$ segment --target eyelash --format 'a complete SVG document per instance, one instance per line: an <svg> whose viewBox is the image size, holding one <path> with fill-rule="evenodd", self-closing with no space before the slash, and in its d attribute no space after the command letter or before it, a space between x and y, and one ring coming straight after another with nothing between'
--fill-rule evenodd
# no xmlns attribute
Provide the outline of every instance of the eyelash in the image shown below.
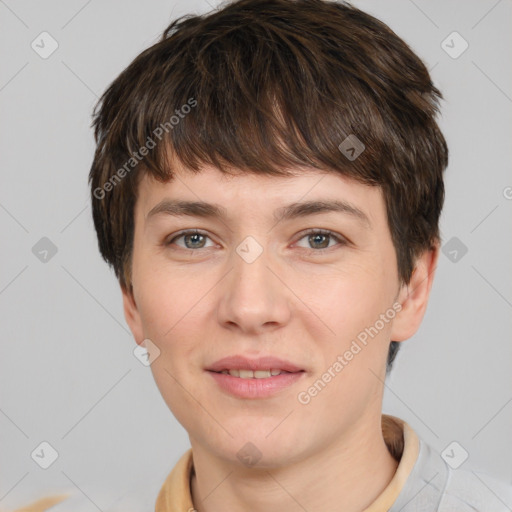
<svg viewBox="0 0 512 512"><path fill-rule="evenodd" d="M310 235L319 235L328 236L336 240L339 246L347 245L348 242L342 237L331 231L320 229L312 229L303 233L301 237L296 241L299 241ZM175 241L188 235L201 235L210 238L206 233L198 230L187 230L179 233L170 240L165 242L166 247L172 245ZM321 254L334 248L336 246L319 249L302 248L305 252L312 253ZM191 249L180 247L180 249L192 251L196 251L205 248Z"/></svg>

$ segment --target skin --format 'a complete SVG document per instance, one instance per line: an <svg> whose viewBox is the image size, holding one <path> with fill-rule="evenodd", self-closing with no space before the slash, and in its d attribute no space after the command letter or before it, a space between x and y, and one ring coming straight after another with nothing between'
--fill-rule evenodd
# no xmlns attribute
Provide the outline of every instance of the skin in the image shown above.
<svg viewBox="0 0 512 512"><path fill-rule="evenodd" d="M438 246L420 255L409 285L399 285L396 256L387 221L384 199L379 187L370 187L333 173L304 169L290 177L261 176L245 173L229 177L206 165L198 175L176 165L176 179L162 184L145 175L141 180L136 207L132 270L133 291L123 290L124 315L138 344L148 337L162 352L150 367L158 387L169 408L188 433L193 451L195 473L191 483L192 500L197 511L281 511L328 510L361 511L372 503L392 479L398 465L387 450L381 432L381 412L387 354L390 340L402 341L413 335L421 323L427 304L439 252ZM291 361L306 371L301 381L269 398L243 400L224 393L204 368L223 357L236 354L249 356L272 355ZM317 381L350 346L353 340L398 301L402 310L307 404L300 403L296 396ZM291 202L322 199L343 199L364 212L371 226L346 213L326 212L276 223L272 216L274 210ZM164 213L148 217L148 212L163 199L201 200L225 206L228 218L175 217ZM252 236L264 250L250 265L236 253L236 247L248 236ZM240 462L236 453L249 441L261 452L261 460L251 468ZM332 237L310 237L302 232L311 228L333 231L345 244ZM183 229L200 229L204 237L173 238Z"/></svg>

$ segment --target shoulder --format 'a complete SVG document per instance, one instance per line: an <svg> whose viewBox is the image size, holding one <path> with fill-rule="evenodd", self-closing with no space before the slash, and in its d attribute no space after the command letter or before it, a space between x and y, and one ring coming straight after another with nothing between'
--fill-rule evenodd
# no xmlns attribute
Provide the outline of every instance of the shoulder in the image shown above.
<svg viewBox="0 0 512 512"><path fill-rule="evenodd" d="M449 468L448 475L445 487L438 512L472 511L493 512L510 512L512 509L512 485L498 479L492 475L468 469L453 469Z"/></svg>
<svg viewBox="0 0 512 512"><path fill-rule="evenodd" d="M452 469L439 453L419 438L419 453L415 464L398 498L389 512L510 512L512 508L512 485L502 481L491 475L473 470L464 466L464 469Z"/></svg>
<svg viewBox="0 0 512 512"><path fill-rule="evenodd" d="M154 510L156 493L155 485L146 485L144 486L135 486L129 491L121 495L116 496L105 490L96 490L88 496L82 492L75 488L65 490L53 493L46 493L38 498L23 502L18 506L8 512L98 512L99 509L105 512L139 512L149 510Z"/></svg>
<svg viewBox="0 0 512 512"><path fill-rule="evenodd" d="M63 492L45 494L35 499L32 499L17 506L12 512L43 512L47 511L56 512L86 512L85 506L84 497L79 495L76 490L67 490Z"/></svg>

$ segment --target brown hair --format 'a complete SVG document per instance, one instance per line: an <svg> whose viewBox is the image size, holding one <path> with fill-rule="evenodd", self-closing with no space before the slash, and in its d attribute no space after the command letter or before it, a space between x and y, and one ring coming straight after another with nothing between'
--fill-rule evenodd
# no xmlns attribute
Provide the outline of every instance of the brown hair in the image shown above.
<svg viewBox="0 0 512 512"><path fill-rule="evenodd" d="M172 159L178 159L193 172L200 172L203 164L211 164L223 172L240 171L280 176L301 165L335 172L383 189L391 234L396 251L401 283L409 283L416 256L439 241L438 222L444 198L443 172L448 162L448 148L435 120L442 95L434 85L424 64L387 25L349 4L325 0L237 0L203 16L185 15L171 23L158 42L140 54L111 84L95 107L93 124L97 146L89 177L94 221L102 256L114 269L122 287L129 289L137 182L143 172L161 181L172 180ZM365 145L359 156L342 151L348 137ZM392 341L388 357L388 371L400 345Z"/></svg>

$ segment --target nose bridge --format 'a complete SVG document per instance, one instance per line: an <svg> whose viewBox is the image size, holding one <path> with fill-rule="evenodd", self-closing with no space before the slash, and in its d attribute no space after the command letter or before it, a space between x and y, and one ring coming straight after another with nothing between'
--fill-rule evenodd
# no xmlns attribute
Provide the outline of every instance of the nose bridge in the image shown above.
<svg viewBox="0 0 512 512"><path fill-rule="evenodd" d="M234 271L231 284L233 292L238 293L238 298L247 303L247 306L252 303L251 294L257 294L260 301L270 299L272 284L270 281L271 273L268 268L271 263L272 258L268 246L264 247L255 237L251 236L247 236L236 248L232 256L232 263L234 267Z"/></svg>
<svg viewBox="0 0 512 512"><path fill-rule="evenodd" d="M232 269L225 283L219 309L219 322L235 324L245 330L256 330L264 325L269 323L273 324L285 322L288 314L286 289L270 269L274 267L273 263L274 259L269 249L252 236L247 236L234 250L230 259L230 265Z"/></svg>

